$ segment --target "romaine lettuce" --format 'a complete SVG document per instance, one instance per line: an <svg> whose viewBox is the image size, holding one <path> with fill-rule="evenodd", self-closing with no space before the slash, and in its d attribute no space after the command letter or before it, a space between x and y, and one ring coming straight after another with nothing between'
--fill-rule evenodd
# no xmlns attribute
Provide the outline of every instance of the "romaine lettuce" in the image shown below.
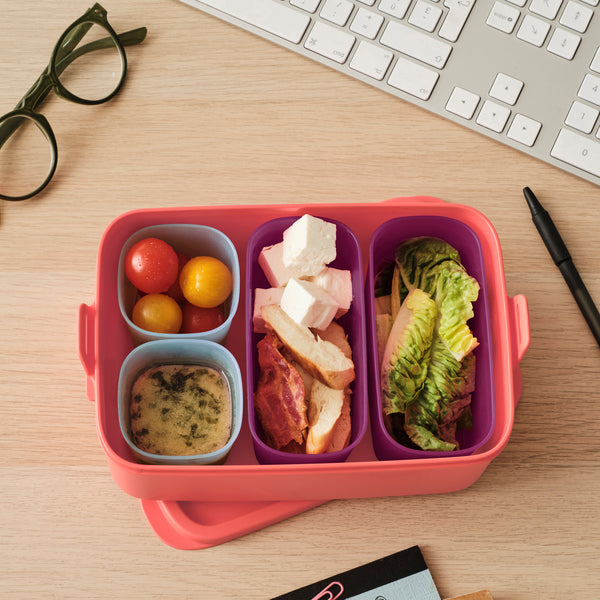
<svg viewBox="0 0 600 600"><path fill-rule="evenodd" d="M473 317L472 303L478 298L479 285L473 277L469 276L461 263L459 253L450 245L441 239L428 237L410 239L396 248L396 258L404 283L409 290L419 288L431 295L438 305L439 317L438 334L455 357L460 360L476 347L477 343L466 322Z"/></svg>
<svg viewBox="0 0 600 600"><path fill-rule="evenodd" d="M416 288L420 289L433 296L437 286L440 266L450 262L461 266L459 253L451 246L439 238L425 237L419 237L408 240L396 247L395 258L400 270L405 284L409 291Z"/></svg>
<svg viewBox="0 0 600 600"><path fill-rule="evenodd" d="M475 356L471 353L478 343L467 323L473 316L473 303L478 298L479 286L476 280L468 275L461 262L459 253L449 244L438 238L422 237L409 240L398 246L395 253L396 268L390 293L409 292L400 307L386 345L381 366L381 377L383 412L390 424L389 415L404 413L404 431L418 447L428 450L452 450L458 447L455 434L458 426L462 426L470 417L470 401L475 379ZM386 278L389 278L389 266L386 266Z"/></svg>
<svg viewBox="0 0 600 600"><path fill-rule="evenodd" d="M465 409L470 405L471 395L474 390L475 376L475 354L469 354L462 362L457 360L437 335L432 343L428 373L421 392L412 404L407 408L405 416L405 429L410 439L422 449L435 450L453 450L459 446L455 436L458 421Z"/></svg>
<svg viewBox="0 0 600 600"><path fill-rule="evenodd" d="M425 292L416 289L409 294L403 303L395 319L383 354L381 374L381 383L384 414L405 412L408 405L413 401L422 388L426 377L437 314L437 305Z"/></svg>

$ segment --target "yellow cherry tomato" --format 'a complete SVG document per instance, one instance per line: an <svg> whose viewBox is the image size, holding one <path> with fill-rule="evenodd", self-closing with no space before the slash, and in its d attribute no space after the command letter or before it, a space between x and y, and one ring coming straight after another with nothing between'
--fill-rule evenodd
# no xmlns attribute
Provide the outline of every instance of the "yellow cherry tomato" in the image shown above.
<svg viewBox="0 0 600 600"><path fill-rule="evenodd" d="M216 258L208 256L199 256L191 259L185 264L181 272L179 281L183 295L191 304L203 308L213 308L223 303L231 294L233 286L233 277L231 271L223 262Z"/></svg>
<svg viewBox="0 0 600 600"><path fill-rule="evenodd" d="M132 319L135 325L145 330L158 333L166 333L171 334L179 332L182 322L182 311L178 303L172 298L164 294L149 294L140 298L134 307L132 315Z"/></svg>

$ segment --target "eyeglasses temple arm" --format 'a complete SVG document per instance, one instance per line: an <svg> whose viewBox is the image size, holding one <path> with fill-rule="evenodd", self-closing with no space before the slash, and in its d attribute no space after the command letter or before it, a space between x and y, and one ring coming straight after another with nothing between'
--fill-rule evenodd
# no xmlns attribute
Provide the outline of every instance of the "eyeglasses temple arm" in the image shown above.
<svg viewBox="0 0 600 600"><path fill-rule="evenodd" d="M106 37L87 44L71 52L59 60L56 65L56 72L59 76L72 61L89 52L109 48L114 44L111 37ZM118 34L118 38L123 46L129 46L141 43L146 38L147 29L143 27L122 34Z"/></svg>
<svg viewBox="0 0 600 600"><path fill-rule="evenodd" d="M52 88L52 86L47 84L49 70L48 67L17 105L16 109L22 108L27 104L31 110L35 110L46 97ZM62 58L56 65L56 71L59 76L72 61L86 53L97 50L108 48L113 44L111 37L107 37L87 44L71 52ZM142 27L118 35L119 40L123 46L129 46L139 44L145 39L147 32L147 28ZM4 144L19 126L22 119L16 118L8 121L0 125L0 148ZM75 44L79 42L82 36L76 36L71 40L75 40Z"/></svg>

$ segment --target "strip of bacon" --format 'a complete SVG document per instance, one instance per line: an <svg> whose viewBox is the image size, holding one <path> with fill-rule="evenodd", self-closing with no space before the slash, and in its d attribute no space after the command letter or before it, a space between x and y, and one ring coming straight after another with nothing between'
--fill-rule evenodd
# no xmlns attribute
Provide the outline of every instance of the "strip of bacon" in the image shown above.
<svg viewBox="0 0 600 600"><path fill-rule="evenodd" d="M268 333L257 345L260 374L255 395L255 405L256 413L263 429L267 443L276 449L280 449L292 442L299 444L304 443L304 433L308 425L304 383L299 373L282 355L280 351L281 343L274 333Z"/></svg>

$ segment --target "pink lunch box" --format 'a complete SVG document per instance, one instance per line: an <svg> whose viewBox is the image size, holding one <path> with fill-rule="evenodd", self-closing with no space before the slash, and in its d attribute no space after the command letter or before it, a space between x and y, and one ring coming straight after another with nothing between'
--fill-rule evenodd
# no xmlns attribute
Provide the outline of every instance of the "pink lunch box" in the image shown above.
<svg viewBox="0 0 600 600"><path fill-rule="evenodd" d="M88 399L95 401L98 435L114 479L125 492L140 499L147 518L158 536L166 543L177 548L192 549L215 545L268 525L332 499L443 493L463 489L473 484L508 442L521 389L520 362L528 348L530 338L527 302L524 296L507 297L500 244L493 226L480 212L467 206L447 203L431 197L413 197L366 203L210 206L138 210L126 213L114 220L102 237L98 251L96 296L93 304L81 304L78 316L79 354L86 375ZM306 213L342 222L355 233L361 248L363 265L369 264L369 247L373 233L388 220L404 216L442 216L462 222L474 232L480 242L483 259L491 341L495 416L491 436L471 454L379 461L374 451L370 427L345 462L290 464L260 464L256 458L246 414L240 434L225 465L192 466L150 465L137 463L120 432L117 403L117 385L120 367L133 345L117 301L117 274L120 251L128 237L143 227L168 223L206 224L224 232L236 246L242 271L241 290L245 290L246 247L253 232L264 223L279 217L299 217ZM226 345L244 368L246 362L245 313L239 309L233 321Z"/></svg>

